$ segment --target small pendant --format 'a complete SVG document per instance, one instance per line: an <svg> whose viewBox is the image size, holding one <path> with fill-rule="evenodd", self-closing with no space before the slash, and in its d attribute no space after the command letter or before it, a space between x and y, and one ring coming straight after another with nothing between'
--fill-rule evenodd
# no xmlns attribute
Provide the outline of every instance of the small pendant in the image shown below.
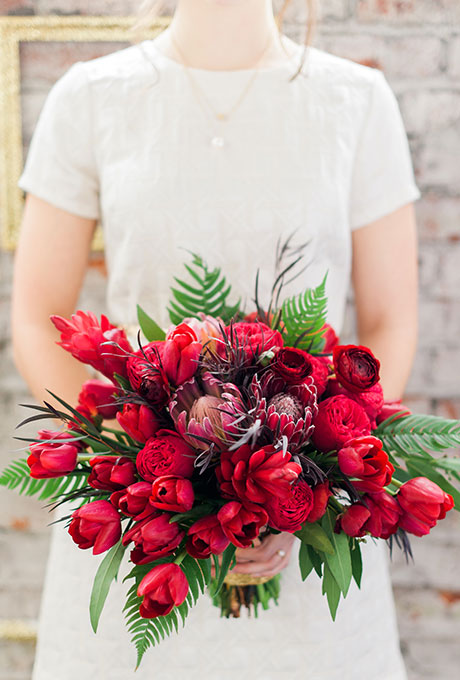
<svg viewBox="0 0 460 680"><path fill-rule="evenodd" d="M225 113L217 113L216 116L217 119L220 120L226 120L227 118L227 114Z"/></svg>
<svg viewBox="0 0 460 680"><path fill-rule="evenodd" d="M223 137L217 136L216 136L211 139L211 145L215 148L221 148L225 145L225 141Z"/></svg>

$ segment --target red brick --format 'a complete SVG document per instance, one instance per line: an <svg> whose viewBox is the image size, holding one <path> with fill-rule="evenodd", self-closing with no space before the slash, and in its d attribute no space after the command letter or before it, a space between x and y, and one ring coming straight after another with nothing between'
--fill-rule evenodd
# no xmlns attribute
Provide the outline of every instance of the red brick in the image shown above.
<svg viewBox="0 0 460 680"><path fill-rule="evenodd" d="M422 193L422 196L416 204L416 216L419 236L422 241L431 240L446 239L451 240L456 238L459 234L460 197L451 197L445 196L434 191L427 191Z"/></svg>
<svg viewBox="0 0 460 680"><path fill-rule="evenodd" d="M460 19L460 8L458 0L358 0L356 7L356 17L358 21L379 23L384 22L402 24L408 23L413 24L431 23L440 24L452 24Z"/></svg>
<svg viewBox="0 0 460 680"><path fill-rule="evenodd" d="M0 0L0 15L29 15L35 12L34 4L33 0Z"/></svg>

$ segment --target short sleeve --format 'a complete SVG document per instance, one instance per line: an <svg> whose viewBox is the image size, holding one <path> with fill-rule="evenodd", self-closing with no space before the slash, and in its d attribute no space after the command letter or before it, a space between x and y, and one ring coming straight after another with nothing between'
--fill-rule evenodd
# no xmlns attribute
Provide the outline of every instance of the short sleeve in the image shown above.
<svg viewBox="0 0 460 680"><path fill-rule="evenodd" d="M415 182L411 156L407 135L397 99L383 73L375 68L375 79L371 87L370 99L357 145L352 174L349 220L352 231L384 216L404 205L420 198L421 193Z"/></svg>
<svg viewBox="0 0 460 680"><path fill-rule="evenodd" d="M92 113L88 79L83 62L77 62L70 67L54 84L48 94L38 119L31 141L25 165L17 185L25 192L29 192L64 210L82 217L96 219L100 218L99 195L99 180L93 142Z"/></svg>

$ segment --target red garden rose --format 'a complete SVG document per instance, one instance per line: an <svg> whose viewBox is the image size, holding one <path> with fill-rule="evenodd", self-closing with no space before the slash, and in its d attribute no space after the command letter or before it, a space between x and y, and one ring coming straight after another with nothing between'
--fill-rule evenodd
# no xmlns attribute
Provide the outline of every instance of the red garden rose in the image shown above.
<svg viewBox="0 0 460 680"><path fill-rule="evenodd" d="M83 385L78 398L78 404L77 409L89 418L93 418L99 415L105 419L112 419L116 417L117 413L120 409L120 405L115 403L117 391L113 384L96 379L92 379L85 382Z"/></svg>
<svg viewBox="0 0 460 680"><path fill-rule="evenodd" d="M194 498L193 486L189 479L172 475L164 475L155 479L152 484L150 500L151 505L160 510L175 512L185 512L190 510L193 506Z"/></svg>
<svg viewBox="0 0 460 680"><path fill-rule="evenodd" d="M96 555L105 552L119 541L121 534L121 524L119 514L109 502L104 500L97 500L84 505L72 513L72 519L68 528L69 533L79 548L84 549L93 548L93 554Z"/></svg>
<svg viewBox="0 0 460 680"><path fill-rule="evenodd" d="M377 492L390 483L395 468L389 461L388 455L382 450L382 441L375 436L365 436L348 440L338 452L338 463L341 471L349 477L358 479L358 481L353 480L353 484L359 491Z"/></svg>
<svg viewBox="0 0 460 680"><path fill-rule="evenodd" d="M279 331L274 330L265 324L260 322L249 323L245 322L236 322L225 328L229 342L234 348L238 348L243 352L247 364L255 363L260 354L271 349L276 351L283 346L283 339ZM219 344L220 352L224 351L222 349L225 345Z"/></svg>
<svg viewBox="0 0 460 680"><path fill-rule="evenodd" d="M179 385L192 377L196 372L202 347L194 330L185 323L181 323L170 331L166 337L163 350L162 359L162 364L169 381L175 385Z"/></svg>
<svg viewBox="0 0 460 680"><path fill-rule="evenodd" d="M208 557L212 554L220 554L228 547L229 540L223 531L217 515L208 515L198 520L192 524L188 531L188 537L186 547L188 553L193 557L200 559L204 559Z"/></svg>
<svg viewBox="0 0 460 680"><path fill-rule="evenodd" d="M298 384L304 381L311 376L316 387L318 398L322 395L326 388L328 376L328 369L324 362L301 349L287 347L279 350L271 364L271 368L282 377L285 382L291 385Z"/></svg>
<svg viewBox="0 0 460 680"><path fill-rule="evenodd" d="M179 545L185 533L178 525L177 522L170 522L170 515L166 513L158 513L158 515L152 518L147 518L137 523L124 534L122 541L123 545L128 545L132 540L136 547L131 551L130 558L134 564L145 564L164 556L172 553Z"/></svg>
<svg viewBox="0 0 460 680"><path fill-rule="evenodd" d="M152 410L148 406L128 403L123 405L122 411L117 413L116 417L118 422L126 433L138 442L144 443L157 432L160 426L158 421Z"/></svg>
<svg viewBox="0 0 460 680"><path fill-rule="evenodd" d="M296 481L301 471L301 466L291 460L291 454L287 451L284 455L282 450L275 450L273 446L269 445L252 452L250 445L244 445L233 451L224 451L221 455L220 464L216 469L216 473L223 496L229 498L237 497L246 502L246 501L264 504L273 496L283 499L289 497L291 484Z"/></svg>
<svg viewBox="0 0 460 680"><path fill-rule="evenodd" d="M109 491L115 491L133 484L136 480L136 468L134 463L130 458L122 456L102 455L104 456L96 456L89 461L92 469L88 479L88 484L94 488Z"/></svg>
<svg viewBox="0 0 460 680"><path fill-rule="evenodd" d="M138 471L142 478L147 481L151 481L160 476L169 474L184 477L191 477L194 469L194 462L196 455L195 451L175 432L170 430L162 429L157 432L156 435L148 440L137 456L136 463Z"/></svg>
<svg viewBox="0 0 460 680"><path fill-rule="evenodd" d="M368 416L371 423L371 427L375 428L377 424L376 420L378 415L381 411L384 403L383 389L379 382L370 388L359 392L353 392L341 386L339 382L335 379L329 379L327 389L327 396L333 396L341 394L357 402L365 411Z"/></svg>
<svg viewBox="0 0 460 680"><path fill-rule="evenodd" d="M154 618L158 616L165 616L176 606L182 605L188 593L188 582L186 577L179 565L172 563L155 565L143 578L138 586L137 595L144 598L139 610L141 617L146 618Z"/></svg>
<svg viewBox="0 0 460 680"><path fill-rule="evenodd" d="M278 530L293 533L300 530L301 526L307 519L314 505L314 501L313 492L310 486L303 480L298 480L291 488L290 496L286 499L282 500L272 497L264 506L268 514L270 526Z"/></svg>
<svg viewBox="0 0 460 680"><path fill-rule="evenodd" d="M114 380L114 373L126 376L126 359L132 353L132 349L124 331L111 324L105 315L101 315L101 321L91 312L86 313L79 310L69 320L57 315L52 315L50 319L61 334L61 340L57 343L74 356L78 360L93 367L108 378Z"/></svg>
<svg viewBox="0 0 460 680"><path fill-rule="evenodd" d="M313 442L318 449L325 452L339 449L351 438L368 435L372 432L369 419L363 408L353 400L341 395L330 397L319 403L318 412L313 422L315 427L312 438Z"/></svg>
<svg viewBox="0 0 460 680"><path fill-rule="evenodd" d="M453 497L444 491L435 483L424 477L416 477L405 482L401 487L396 497L402 510L402 516L399 521L399 526L406 531L417 536L427 535L439 519L443 519L448 511L454 507Z"/></svg>
<svg viewBox="0 0 460 680"><path fill-rule="evenodd" d="M164 341L154 341L145 346L127 361L126 371L131 387L155 407L162 408L167 402L170 397L170 392L167 377L162 366L162 354L164 345Z"/></svg>
<svg viewBox="0 0 460 680"><path fill-rule="evenodd" d="M231 542L237 547L244 548L250 547L252 543L259 534L261 529L268 522L268 516L265 510L258 505L246 502L243 504L237 501L231 501L220 508L217 515L224 533Z"/></svg>
<svg viewBox="0 0 460 680"><path fill-rule="evenodd" d="M148 482L137 482L124 489L111 493L110 500L112 504L125 515L131 517L138 522L152 515L157 515L158 511L151 505L149 501L151 493L152 484Z"/></svg>
<svg viewBox="0 0 460 680"><path fill-rule="evenodd" d="M30 468L30 476L36 479L60 477L74 470L77 463L77 457L81 447L78 441L72 441L72 435L64 432L56 432L45 430L41 430L38 434L42 441L34 443L30 445L30 454L27 459L27 463Z"/></svg>
<svg viewBox="0 0 460 680"><path fill-rule="evenodd" d="M411 415L410 409L402 403L400 399L395 400L386 400L384 401L380 410L376 417L376 424L378 425L385 420L399 413L398 419L404 416Z"/></svg>
<svg viewBox="0 0 460 680"><path fill-rule="evenodd" d="M358 345L338 345L333 348L333 359L335 374L337 379L341 385L352 391L360 391L369 389L379 381L379 376L380 362L373 354L369 348Z"/></svg>
<svg viewBox="0 0 460 680"><path fill-rule="evenodd" d="M311 523L315 522L325 514L327 507L329 498L332 494L328 482L324 482L319 484L313 488L313 506L306 520Z"/></svg>

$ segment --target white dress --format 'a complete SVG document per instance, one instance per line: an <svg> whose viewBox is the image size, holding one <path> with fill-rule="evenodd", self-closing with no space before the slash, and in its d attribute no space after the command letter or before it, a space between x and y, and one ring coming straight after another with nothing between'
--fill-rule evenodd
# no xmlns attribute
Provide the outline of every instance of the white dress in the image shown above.
<svg viewBox="0 0 460 680"><path fill-rule="evenodd" d="M329 320L340 333L351 266L351 232L421 196L415 183L407 139L397 101L382 72L312 47L301 76L288 83L298 60L260 71L245 99L227 123L216 123L198 102L183 67L161 53L154 39L71 67L52 88L39 119L19 186L68 212L102 221L108 266L107 311L112 322L130 324L136 321L135 305L137 301L165 327L169 322L165 311L174 274L182 277L187 248L203 256L211 266L221 265L233 287L233 299L242 296L250 312L254 275L260 267L262 293L266 295L272 279L276 240L295 231L295 243L308 242L305 259L311 264L287 292L318 284L328 269ZM88 610L92 580L100 559L76 548L62 526L56 525L53 532L41 612L34 680L126 680L229 679L252 680L405 680L388 571L387 546L370 541L364 548L364 573L361 591L353 584L333 624L316 574L302 584L297 563L297 538L289 566L283 571L280 604L257 618L223 619L206 594L200 598L182 631L148 652L134 676L135 654L125 630L121 610L126 586L119 581L111 590L96 637L91 631ZM253 71L192 71L215 106L225 111L235 102ZM284 36L299 57L302 47ZM211 144L215 136L225 140L222 146Z"/></svg>

